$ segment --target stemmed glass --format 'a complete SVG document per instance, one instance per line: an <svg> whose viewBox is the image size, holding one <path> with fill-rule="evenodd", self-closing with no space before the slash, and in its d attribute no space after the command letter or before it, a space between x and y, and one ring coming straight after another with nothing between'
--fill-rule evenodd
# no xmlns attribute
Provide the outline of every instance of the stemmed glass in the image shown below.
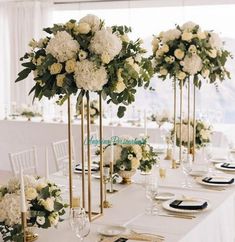
<svg viewBox="0 0 235 242"><path fill-rule="evenodd" d="M149 214L151 215L155 215L156 213L156 209L154 205L154 200L158 193L158 186L157 179L152 177L153 178L151 178L146 182L145 191L146 198L151 202Z"/></svg>
<svg viewBox="0 0 235 242"><path fill-rule="evenodd" d="M188 178L189 176L189 174L192 170L192 156L185 151L183 151L182 159L181 162L182 170L184 174L184 181L182 185L182 187L188 188L192 187L192 186Z"/></svg>
<svg viewBox="0 0 235 242"><path fill-rule="evenodd" d="M83 241L86 236L88 236L88 235L90 231L90 222L88 216L87 216L85 211L84 208L71 208L70 215L70 225L72 229L72 230L80 240L81 241Z"/></svg>

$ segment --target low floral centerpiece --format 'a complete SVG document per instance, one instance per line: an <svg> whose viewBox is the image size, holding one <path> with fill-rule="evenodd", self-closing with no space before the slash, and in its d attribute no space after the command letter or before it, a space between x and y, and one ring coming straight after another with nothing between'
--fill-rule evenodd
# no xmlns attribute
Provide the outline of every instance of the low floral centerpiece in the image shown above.
<svg viewBox="0 0 235 242"><path fill-rule="evenodd" d="M117 143L113 145L113 159L114 172L118 173L123 179L124 184L131 184L131 177L135 174L137 169L138 169L144 172L149 172L152 168L152 167L157 161L157 154L154 152L152 147L148 144L145 138L141 143L125 144L119 144ZM110 163L112 148L110 144L104 148L104 165L110 165Z"/></svg>
<svg viewBox="0 0 235 242"><path fill-rule="evenodd" d="M159 127L160 128L163 124L168 123L172 123L173 119L172 118L168 111L164 110L162 113L158 113L152 114L150 118L151 120L152 121L157 123Z"/></svg>
<svg viewBox="0 0 235 242"><path fill-rule="evenodd" d="M19 111L20 115L26 117L30 122L31 118L36 117L40 117L43 115L40 112L36 111L34 107L33 106L25 105L21 105L21 107Z"/></svg>
<svg viewBox="0 0 235 242"><path fill-rule="evenodd" d="M95 123L95 120L99 117L100 111L99 113L98 101L96 100L92 100L90 103L90 115L91 123ZM80 105L77 111L77 116L81 115L82 110ZM84 114L86 115L84 115L86 118L87 103L85 103L84 108Z"/></svg>
<svg viewBox="0 0 235 242"><path fill-rule="evenodd" d="M199 149L206 146L207 145L211 142L212 128L212 126L208 123L202 120L198 119L197 121L196 119L195 134L195 148ZM182 144L184 147L188 147L188 122L187 120L183 120L182 127ZM190 148L193 148L193 122L191 119L190 123L190 127L189 131L190 137ZM181 124L177 123L176 128L176 145L179 146L180 144L180 125Z"/></svg>
<svg viewBox="0 0 235 242"><path fill-rule="evenodd" d="M128 34L132 30L125 26L118 26L106 27L103 20L94 15L87 15L78 21L71 20L64 24L56 24L52 27L43 29L48 35L39 41L33 40L30 42L31 50L21 58L23 69L18 75L16 82L27 78L30 73L33 73L34 86L29 93L34 93L34 98L40 99L43 97L51 98L58 94L58 104L62 104L71 94L77 94L77 104L79 105L83 96L91 92L101 93L103 98L112 103L119 105L118 110L118 116L122 118L128 104L134 102L135 98L136 88L141 86L148 87L151 78L153 74L153 70L151 62L148 58L143 57L145 50L142 46L142 40L140 39L133 41L129 39Z"/></svg>
<svg viewBox="0 0 235 242"><path fill-rule="evenodd" d="M230 73L226 70L225 65L228 59L231 55L230 52L223 48L223 43L218 34L212 31L203 31L198 24L192 22L188 22L180 26L176 24L176 28L163 32L158 35L154 36L152 43L153 51L153 55L152 57L155 71L162 80L169 78L175 81L183 82L183 85L191 76L193 79L192 81L199 89L202 85L202 79L206 80L210 83L217 85L225 79L230 77Z"/></svg>
<svg viewBox="0 0 235 242"><path fill-rule="evenodd" d="M25 175L24 178L25 189L25 193L27 204L28 211L27 212L27 221L28 227L36 226L36 227L45 229L53 226L57 226L58 222L62 220L61 216L65 213L65 209L67 206L63 201L61 197L61 191L56 184L48 181L47 182L43 179L36 179L32 176ZM20 195L20 183L18 178L14 178L9 180L8 185L0 187L0 230L2 237L4 241L13 241L20 242L23 238L21 222Z"/></svg>

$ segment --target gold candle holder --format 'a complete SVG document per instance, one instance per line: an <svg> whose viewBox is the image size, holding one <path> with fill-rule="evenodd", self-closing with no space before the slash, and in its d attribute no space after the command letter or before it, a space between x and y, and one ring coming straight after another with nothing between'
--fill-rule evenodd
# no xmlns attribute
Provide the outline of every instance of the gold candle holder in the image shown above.
<svg viewBox="0 0 235 242"><path fill-rule="evenodd" d="M27 219L26 212L21 212L21 218L22 228L23 238L23 242L26 242L27 241L26 236L27 223Z"/></svg>

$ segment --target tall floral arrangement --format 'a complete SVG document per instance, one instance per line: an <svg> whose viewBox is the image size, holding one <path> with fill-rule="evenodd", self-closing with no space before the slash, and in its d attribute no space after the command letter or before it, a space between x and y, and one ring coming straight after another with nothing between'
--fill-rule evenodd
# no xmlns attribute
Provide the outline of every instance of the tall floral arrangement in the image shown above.
<svg viewBox="0 0 235 242"><path fill-rule="evenodd" d="M209 123L199 119L197 121L196 119L195 132L195 144L197 149L204 147L211 142L212 128L212 127ZM182 127L182 145L186 147L188 147L188 122L187 120L183 120ZM189 128L190 140L190 146L192 149L193 145L193 122L191 119ZM177 123L176 128L176 145L179 146L180 144L180 125L181 124ZM173 135L173 130L172 133Z"/></svg>
<svg viewBox="0 0 235 242"><path fill-rule="evenodd" d="M36 180L33 176L24 176L25 192L28 210L27 215L27 222L28 226L34 226L45 229L53 226L57 226L58 222L62 220L61 217L65 212L65 208L68 206L62 201L61 195L61 191L56 184L39 179ZM14 178L10 180L6 186L0 187L0 232L2 233L2 237L4 241L15 241L17 242L22 241L21 214L20 203L20 183L18 178Z"/></svg>
<svg viewBox="0 0 235 242"><path fill-rule="evenodd" d="M199 89L203 83L201 79L205 79L210 83L214 83L216 86L218 81L222 82L226 77L230 78L230 73L226 70L225 65L228 59L231 55L228 51L223 48L223 43L218 34L212 31L203 31L198 24L191 22L187 22L181 26L177 25L175 29L171 29L161 33L153 38L152 44L153 50L153 59L155 72L158 73L159 77L164 80L169 77L174 80L185 83L186 79L193 77L193 82Z"/></svg>
<svg viewBox="0 0 235 242"><path fill-rule="evenodd" d="M142 56L145 52L140 39L133 41L129 39L128 34L132 30L125 26L118 26L106 27L103 21L94 15L87 15L78 21L72 20L64 24L56 24L52 27L43 29L47 33L46 37L37 41L33 40L30 42L31 50L21 58L23 69L18 75L17 81L21 81L27 77L29 73L33 73L35 84L29 93L34 93L34 98L40 98L44 97L51 98L58 94L59 98L58 103L61 104L72 94L79 92L78 99L78 106L82 97L89 91L101 93L104 99L117 105L119 105L118 116L122 118L128 104L134 102L135 98L136 88L140 86L148 87L153 71L152 65L150 60Z"/></svg>

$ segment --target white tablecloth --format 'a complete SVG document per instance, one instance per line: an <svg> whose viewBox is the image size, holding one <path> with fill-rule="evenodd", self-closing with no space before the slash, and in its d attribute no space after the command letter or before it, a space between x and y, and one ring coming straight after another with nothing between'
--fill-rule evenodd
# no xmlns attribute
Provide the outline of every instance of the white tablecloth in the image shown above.
<svg viewBox="0 0 235 242"><path fill-rule="evenodd" d="M105 210L103 216L92 222L90 235L84 240L87 242L94 242L99 241L100 236L96 232L98 227L104 225L121 225L142 232L148 232L163 235L166 242L235 242L235 184L223 191L219 191L209 190L202 186L195 183L194 179L190 178L194 187L190 189L181 187L182 177L182 173L180 169L173 170L167 167L167 175L166 179L159 179L159 191L169 192L173 193L177 196L184 196L200 198L208 200L211 208L201 213L196 214L196 218L189 220L171 217L151 216L145 214L145 209L147 202L144 189L141 183L146 179L145 176L137 174L134 178L135 183L128 185L116 185L120 191L108 197L114 207ZM57 229L53 228L39 231L39 238L38 242L56 241L61 242L67 241L74 242L78 240L70 229L68 221L61 222ZM54 175L50 178L61 184L64 178L58 175ZM96 197L98 192L94 192L93 196ZM99 180L92 179L95 184ZM65 184L68 181L64 180ZM94 185L94 190L96 190Z"/></svg>

